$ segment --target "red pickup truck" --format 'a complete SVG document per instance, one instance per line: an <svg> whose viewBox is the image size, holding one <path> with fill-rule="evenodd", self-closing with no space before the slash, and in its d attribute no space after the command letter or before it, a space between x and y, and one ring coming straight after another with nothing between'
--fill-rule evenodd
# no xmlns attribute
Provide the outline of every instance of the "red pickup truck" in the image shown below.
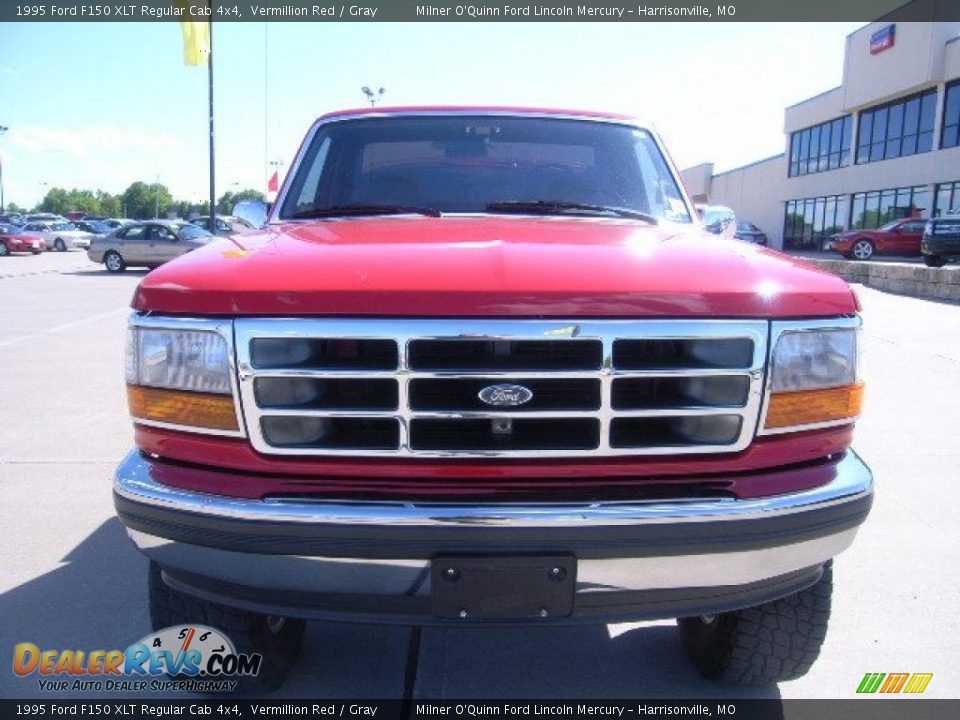
<svg viewBox="0 0 960 720"><path fill-rule="evenodd" d="M627 117L578 112L500 108L379 108L326 115L313 124L259 232L219 240L149 273L136 290L127 338L126 384L137 444L115 472L114 505L132 540L150 559L150 613L156 628L192 621L222 628L242 651L266 655L261 686L277 687L297 656L307 619L470 627L524 623L546 626L678 617L682 643L703 675L730 682L761 683L796 677L809 669L823 643L830 609L833 557L849 546L872 504L872 474L850 447L861 398L858 301L843 280L767 249L705 233L657 134Z"/></svg>

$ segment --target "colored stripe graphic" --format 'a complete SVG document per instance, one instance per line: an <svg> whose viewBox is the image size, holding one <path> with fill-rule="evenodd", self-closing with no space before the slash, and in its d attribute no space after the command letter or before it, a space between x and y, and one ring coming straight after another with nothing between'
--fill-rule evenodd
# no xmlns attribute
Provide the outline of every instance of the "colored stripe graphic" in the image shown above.
<svg viewBox="0 0 960 720"><path fill-rule="evenodd" d="M881 682L885 678L885 673L866 673L857 689L856 693L875 693L879 687Z"/></svg>
<svg viewBox="0 0 960 720"><path fill-rule="evenodd" d="M910 675L909 673L890 673L878 692L885 693L899 693Z"/></svg>
<svg viewBox="0 0 960 720"><path fill-rule="evenodd" d="M914 673L911 677L904 691L906 693L923 693L932 678L933 674L931 673Z"/></svg>
<svg viewBox="0 0 960 720"><path fill-rule="evenodd" d="M923 693L933 677L933 673L865 673L856 691L859 694L871 694L879 692L883 694L894 694L901 693L918 694Z"/></svg>

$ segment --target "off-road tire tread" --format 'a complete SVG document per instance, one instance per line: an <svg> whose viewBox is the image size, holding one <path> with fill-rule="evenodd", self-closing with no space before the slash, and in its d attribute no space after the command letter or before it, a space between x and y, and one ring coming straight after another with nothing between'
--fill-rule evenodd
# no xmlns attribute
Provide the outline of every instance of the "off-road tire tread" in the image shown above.
<svg viewBox="0 0 960 720"><path fill-rule="evenodd" d="M715 619L716 629L706 625L698 618L682 618L678 622L684 647L697 668L708 679L739 685L760 685L798 678L804 675L817 659L826 635L831 609L832 581L832 565L826 564L820 581L805 590L761 605L721 614Z"/></svg>
<svg viewBox="0 0 960 720"><path fill-rule="evenodd" d="M259 674L254 678L241 678L239 688L246 691L275 690L282 685L299 655L305 630L305 621L289 618L278 635L270 634L264 616L214 603L179 592L169 587L162 578L159 565L151 562L149 574L149 603L152 628L156 631L169 626L194 623L207 625L220 630L232 640L238 653L261 653L263 658Z"/></svg>

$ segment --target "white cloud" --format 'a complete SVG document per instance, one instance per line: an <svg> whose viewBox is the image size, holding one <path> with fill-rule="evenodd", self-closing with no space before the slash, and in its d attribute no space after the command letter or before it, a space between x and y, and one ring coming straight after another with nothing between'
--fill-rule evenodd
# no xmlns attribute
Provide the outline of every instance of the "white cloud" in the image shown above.
<svg viewBox="0 0 960 720"><path fill-rule="evenodd" d="M180 141L172 135L147 132L138 128L106 126L89 126L76 130L61 130L38 126L24 126L11 130L10 135L11 144L31 152L42 153L62 153L79 157L111 152L131 150L161 150L166 151L179 149Z"/></svg>

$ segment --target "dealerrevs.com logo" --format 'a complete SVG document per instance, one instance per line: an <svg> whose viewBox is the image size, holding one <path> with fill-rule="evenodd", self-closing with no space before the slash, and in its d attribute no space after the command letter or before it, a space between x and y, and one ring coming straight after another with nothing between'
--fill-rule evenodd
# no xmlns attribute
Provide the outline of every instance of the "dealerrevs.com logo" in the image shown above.
<svg viewBox="0 0 960 720"><path fill-rule="evenodd" d="M238 682L235 678L257 676L262 662L262 655L237 653L231 640L218 630L202 625L170 626L150 635L124 649L96 650L42 649L30 642L19 643L14 647L13 672L22 677L37 675L40 691L114 691L118 692L172 690L176 691L229 692L236 689Z"/></svg>

